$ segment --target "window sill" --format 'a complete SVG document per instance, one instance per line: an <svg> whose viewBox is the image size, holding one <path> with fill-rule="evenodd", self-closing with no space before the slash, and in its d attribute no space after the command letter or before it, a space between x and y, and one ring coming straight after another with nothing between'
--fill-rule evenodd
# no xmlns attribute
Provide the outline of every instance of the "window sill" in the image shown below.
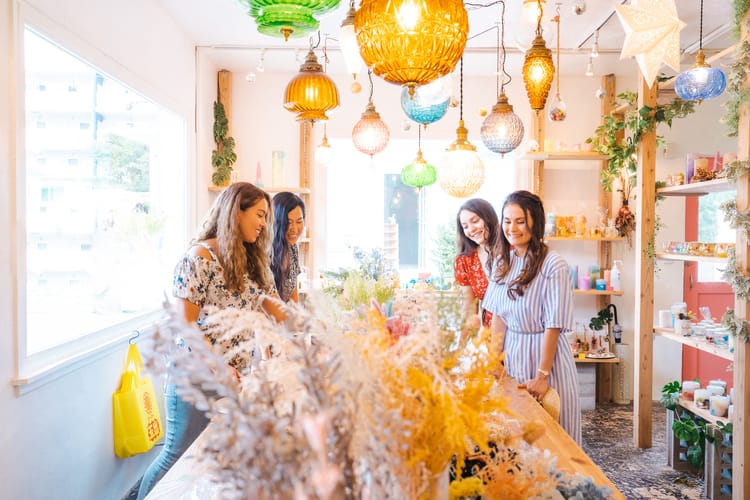
<svg viewBox="0 0 750 500"><path fill-rule="evenodd" d="M89 346L76 348L72 345L67 354L57 356L52 360L40 366L20 370L17 376L11 380L11 384L14 388L17 396L31 392L57 379L74 372L111 354L117 350L124 351L123 343L127 343L133 335L133 328L118 328L116 333L110 331L97 338L95 342L87 338ZM140 318L141 327L137 328L141 339L151 335L156 329L157 323L163 316L162 310Z"/></svg>

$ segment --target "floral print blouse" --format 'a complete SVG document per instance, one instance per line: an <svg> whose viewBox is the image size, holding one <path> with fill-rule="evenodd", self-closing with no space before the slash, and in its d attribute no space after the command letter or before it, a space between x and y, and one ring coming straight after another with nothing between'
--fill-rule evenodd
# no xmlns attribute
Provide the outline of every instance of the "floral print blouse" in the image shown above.
<svg viewBox="0 0 750 500"><path fill-rule="evenodd" d="M478 299L478 303L481 304L488 286L488 279L476 249L469 255L460 255L456 257L454 268L454 275L456 284L460 286L470 286L474 295ZM482 309L482 324L486 326L490 325L492 314L488 311Z"/></svg>
<svg viewBox="0 0 750 500"><path fill-rule="evenodd" d="M295 244L290 246L289 251L289 272L285 280L282 280L279 292L280 297L284 302L288 302L292 293L297 286L297 279L301 271L299 260L299 253L298 246Z"/></svg>
<svg viewBox="0 0 750 500"><path fill-rule="evenodd" d="M181 298L199 306L200 310L198 321L198 326L205 331L204 322L211 307L222 309L227 308L248 308L256 310L260 310L262 302L261 297L265 295L272 295L276 293L275 287L271 285L270 289L263 289L246 274L243 278L244 292L239 292L228 290L224 281L223 270L214 251L211 246L203 242L195 244L206 248L211 256L211 260L187 252L177 264L174 272L173 285L173 297ZM235 355L228 363L240 371L249 365L253 353L248 352ZM236 345L243 339L234 337L229 339L224 339L219 342L219 346L223 354ZM214 334L206 334L213 345L218 340Z"/></svg>

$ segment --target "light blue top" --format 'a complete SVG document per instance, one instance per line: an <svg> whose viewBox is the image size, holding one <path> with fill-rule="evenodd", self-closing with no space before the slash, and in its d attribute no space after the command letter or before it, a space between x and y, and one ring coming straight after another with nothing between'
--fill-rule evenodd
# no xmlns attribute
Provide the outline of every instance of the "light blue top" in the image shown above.
<svg viewBox="0 0 750 500"><path fill-rule="evenodd" d="M499 314L506 324L508 329L523 333L541 333L547 328L560 328L562 333L572 330L574 325L573 312L573 284L568 265L560 255L553 251L549 251L541 267L540 271L524 291L524 295L511 299L507 293L507 285L498 283L491 278L481 306L494 314ZM510 271L505 282L509 283L520 274L525 264L525 257L518 257L511 251L510 258Z"/></svg>

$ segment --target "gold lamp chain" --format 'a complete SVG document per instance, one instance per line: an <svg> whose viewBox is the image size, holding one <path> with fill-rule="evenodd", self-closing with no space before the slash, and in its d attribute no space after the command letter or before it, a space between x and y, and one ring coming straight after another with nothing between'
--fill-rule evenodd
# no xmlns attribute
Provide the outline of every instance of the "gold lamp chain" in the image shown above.
<svg viewBox="0 0 750 500"><path fill-rule="evenodd" d="M463 118L463 55L460 60L460 84L459 103L460 119L462 122Z"/></svg>
<svg viewBox="0 0 750 500"><path fill-rule="evenodd" d="M542 0L537 0L538 9L537 20L536 35L540 35L542 34L541 23L543 15Z"/></svg>
<svg viewBox="0 0 750 500"><path fill-rule="evenodd" d="M372 105L373 92L373 88L372 69L368 67L369 90L369 98L368 102Z"/></svg>
<svg viewBox="0 0 750 500"><path fill-rule="evenodd" d="M557 37L556 60L556 98L559 103L560 99L560 94L559 90L560 78L561 73L560 72L560 26L561 22L560 15L560 3L557 3L556 14L555 18L557 25Z"/></svg>

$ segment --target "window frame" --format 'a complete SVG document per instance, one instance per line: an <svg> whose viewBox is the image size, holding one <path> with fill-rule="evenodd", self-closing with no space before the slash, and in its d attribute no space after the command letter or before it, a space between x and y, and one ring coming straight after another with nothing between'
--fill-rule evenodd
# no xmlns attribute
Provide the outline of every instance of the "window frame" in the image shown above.
<svg viewBox="0 0 750 500"><path fill-rule="evenodd" d="M27 27L41 36L58 45L61 49L86 62L108 77L141 94L179 118L182 124L181 136L183 143L182 160L184 172L181 201L184 215L180 230L186 239L189 234L189 224L194 214L189 202L189 194L194 192L195 165L192 156L189 131L194 122L192 106L181 106L165 91L156 87L91 44L85 41L32 6L21 2L14 2L13 31L12 45L15 57L16 77L13 83L15 90L15 102L10 106L15 115L15 161L11 161L10 189L11 227L7 228L7 235L16 242L10 246L11 269L16 273L11 280L12 319L8 322L15 339L15 356L14 378L10 381L19 396L104 357L122 347L122 342L132 337L136 331L145 337L152 333L165 314L163 308L156 308L129 319L37 353L27 355L26 308L27 279L26 168L26 92L24 36Z"/></svg>

